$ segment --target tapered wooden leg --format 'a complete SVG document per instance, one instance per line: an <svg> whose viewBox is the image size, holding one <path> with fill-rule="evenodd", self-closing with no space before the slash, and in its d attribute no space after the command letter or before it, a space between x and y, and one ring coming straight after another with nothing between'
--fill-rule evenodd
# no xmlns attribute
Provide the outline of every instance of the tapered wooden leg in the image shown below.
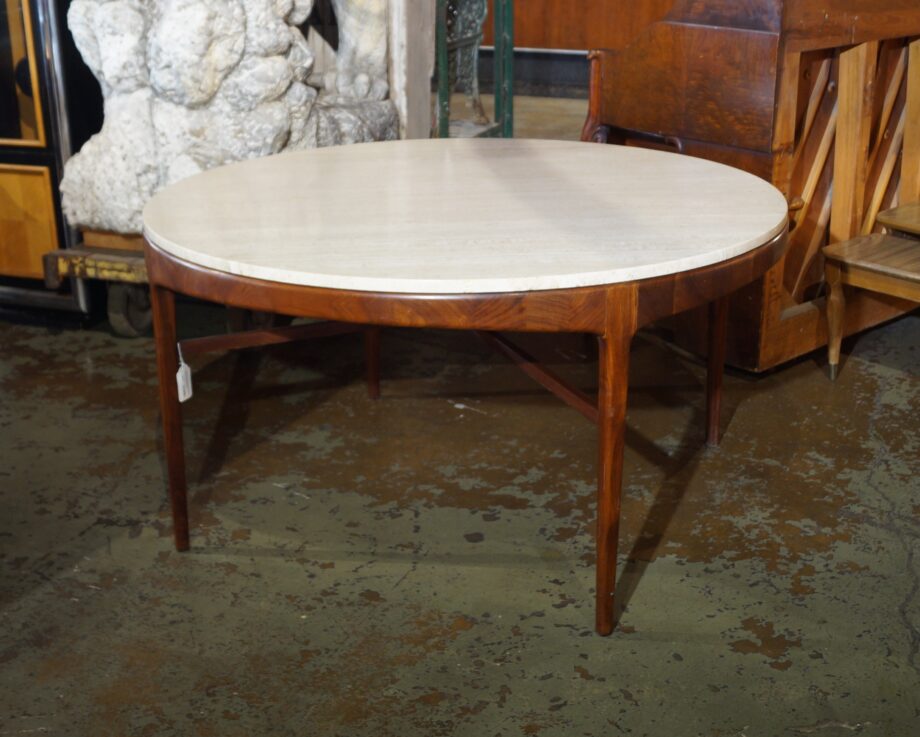
<svg viewBox="0 0 920 737"><path fill-rule="evenodd" d="M845 300L840 269L838 265L829 261L826 265L825 274L828 291L827 302L828 337L828 355L829 371L831 380L835 380L838 373L845 309Z"/></svg>
<svg viewBox="0 0 920 737"><path fill-rule="evenodd" d="M610 635L614 626L614 589L616 573L621 494L625 437L630 344L635 330L635 308L634 293L628 293L621 299L608 301L608 313L613 312L606 335L602 336L599 343L599 415L598 419L599 439L599 461L596 545L596 631L601 635Z"/></svg>
<svg viewBox="0 0 920 737"><path fill-rule="evenodd" d="M365 351L367 372L368 394L371 399L378 399L380 395L380 340L381 328L374 326L365 329Z"/></svg>
<svg viewBox="0 0 920 737"><path fill-rule="evenodd" d="M151 284L151 299L156 347L160 403L166 456L169 492L172 513L175 547L179 552L189 549L188 514L186 492L186 482L181 409L178 397L176 378L178 364L174 293L166 289Z"/></svg>
<svg viewBox="0 0 920 737"><path fill-rule="evenodd" d="M706 414L707 444L715 447L720 441L720 420L727 331L729 298L727 296L709 303L708 359L707 372L707 410Z"/></svg>

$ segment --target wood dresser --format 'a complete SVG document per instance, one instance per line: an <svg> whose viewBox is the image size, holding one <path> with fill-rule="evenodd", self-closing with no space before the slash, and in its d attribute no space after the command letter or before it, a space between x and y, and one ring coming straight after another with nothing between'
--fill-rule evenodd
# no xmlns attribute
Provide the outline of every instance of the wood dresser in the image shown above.
<svg viewBox="0 0 920 737"><path fill-rule="evenodd" d="M591 51L591 87L589 112L582 139L670 149L740 167L770 181L788 197L792 227L787 255L762 279L734 296L730 313L728 362L756 372L768 369L827 344L822 246L880 230L876 214L899 203L920 201L920 2L913 0L674 0L666 13L659 13L660 0L608 0L609 11L630 27L632 16L650 17L648 5L658 13L619 48ZM910 302L867 292L848 300L843 332L851 334L915 308ZM706 320L703 312L681 316L672 337L689 349L705 353Z"/></svg>

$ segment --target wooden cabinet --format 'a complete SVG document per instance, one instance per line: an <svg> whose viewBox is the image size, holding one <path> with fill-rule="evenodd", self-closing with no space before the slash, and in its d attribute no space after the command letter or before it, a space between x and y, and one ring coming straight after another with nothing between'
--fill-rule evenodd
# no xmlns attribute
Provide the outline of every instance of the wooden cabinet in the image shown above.
<svg viewBox="0 0 920 737"><path fill-rule="evenodd" d="M734 165L772 181L788 198L793 227L787 255L765 278L732 299L728 356L733 365L761 372L826 344L822 246L879 230L877 212L900 203L920 200L920 1L903 0L671 0L667 13L648 23L621 48L593 51L590 110L583 134L585 140L665 148ZM916 305L897 299L868 293L848 302L844 330L850 334L901 314ZM673 329L674 339L700 352L705 347L705 318L701 314L685 316ZM647 17L657 3L640 0L618 0L611 11L620 18Z"/></svg>

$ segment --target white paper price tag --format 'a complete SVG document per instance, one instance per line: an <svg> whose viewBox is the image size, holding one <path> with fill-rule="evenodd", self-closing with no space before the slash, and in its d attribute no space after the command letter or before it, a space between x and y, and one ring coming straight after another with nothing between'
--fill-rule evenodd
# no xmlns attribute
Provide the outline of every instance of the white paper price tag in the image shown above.
<svg viewBox="0 0 920 737"><path fill-rule="evenodd" d="M193 394L191 369L184 361L181 350L181 346L177 345L178 356L180 365L177 371L176 378L179 402L184 402L191 398Z"/></svg>

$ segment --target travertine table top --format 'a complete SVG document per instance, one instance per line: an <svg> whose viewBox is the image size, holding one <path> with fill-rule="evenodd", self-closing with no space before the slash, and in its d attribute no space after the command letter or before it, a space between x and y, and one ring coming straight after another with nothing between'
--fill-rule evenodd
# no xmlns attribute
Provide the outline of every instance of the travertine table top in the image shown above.
<svg viewBox="0 0 920 737"><path fill-rule="evenodd" d="M289 153L220 167L169 186L153 198L144 209L144 234L154 246L191 263L238 275L291 284L364 291L442 294L530 291L616 283L676 273L730 259L764 244L787 228L787 203L779 191L763 180L736 169L692 157L611 145L536 140L442 139L363 144Z"/></svg>

